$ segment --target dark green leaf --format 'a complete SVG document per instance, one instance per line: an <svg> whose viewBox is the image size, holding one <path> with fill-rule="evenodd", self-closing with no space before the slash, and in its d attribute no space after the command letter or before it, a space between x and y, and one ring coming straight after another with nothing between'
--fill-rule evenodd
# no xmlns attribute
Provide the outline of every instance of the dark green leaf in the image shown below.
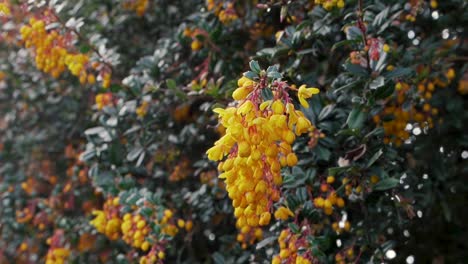
<svg viewBox="0 0 468 264"><path fill-rule="evenodd" d="M410 68L397 68L392 71L386 72L382 75L387 78L389 78L387 79L401 77L409 75L413 73L413 70Z"/></svg>
<svg viewBox="0 0 468 264"><path fill-rule="evenodd" d="M345 70L349 71L351 73L356 76L365 77L369 76L369 74L367 70L359 65L348 63L344 65Z"/></svg>
<svg viewBox="0 0 468 264"><path fill-rule="evenodd" d="M371 158L368 162L366 166L366 168L369 168L373 163L379 159L379 158L383 153L382 149L379 149Z"/></svg>
<svg viewBox="0 0 468 264"><path fill-rule="evenodd" d="M347 122L348 126L352 129L358 129L362 128L363 125L365 120L366 120L367 114L363 111L361 107L355 107L350 113L348 117Z"/></svg>
<svg viewBox="0 0 468 264"><path fill-rule="evenodd" d="M387 178L382 180L375 185L373 189L378 191L382 191L394 188L399 185L399 180L394 178Z"/></svg>

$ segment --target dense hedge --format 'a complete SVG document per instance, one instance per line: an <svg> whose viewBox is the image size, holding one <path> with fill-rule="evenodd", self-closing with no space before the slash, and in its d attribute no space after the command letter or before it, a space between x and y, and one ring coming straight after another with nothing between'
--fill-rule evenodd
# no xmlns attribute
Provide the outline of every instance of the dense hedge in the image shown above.
<svg viewBox="0 0 468 264"><path fill-rule="evenodd" d="M368 0L218 1L150 0L26 1L0 0L0 263L414 263L462 263L467 257L465 214L468 141L466 132L468 83L466 34L467 4L464 0L436 1Z"/></svg>

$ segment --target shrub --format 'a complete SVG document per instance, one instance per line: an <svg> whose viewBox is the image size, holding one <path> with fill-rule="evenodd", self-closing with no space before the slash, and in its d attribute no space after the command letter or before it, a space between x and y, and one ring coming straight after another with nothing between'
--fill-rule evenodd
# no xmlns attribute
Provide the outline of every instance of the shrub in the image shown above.
<svg viewBox="0 0 468 264"><path fill-rule="evenodd" d="M288 1L185 1L179 0L27 1L0 0L1 37L0 64L0 263L383 263L462 262L466 257L464 217L466 161L468 157L468 140L465 132L467 87L465 31L467 2L461 0L439 1L304 0Z"/></svg>

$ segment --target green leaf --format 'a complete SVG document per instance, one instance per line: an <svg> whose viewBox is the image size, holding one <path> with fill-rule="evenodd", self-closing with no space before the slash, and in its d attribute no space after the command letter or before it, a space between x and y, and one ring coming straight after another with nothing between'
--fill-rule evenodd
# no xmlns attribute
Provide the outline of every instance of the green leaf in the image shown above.
<svg viewBox="0 0 468 264"><path fill-rule="evenodd" d="M258 62L259 61L253 60L251 61L250 61L249 65L251 70L256 73L259 74L261 70L260 66Z"/></svg>
<svg viewBox="0 0 468 264"><path fill-rule="evenodd" d="M315 52L317 50L314 48L310 48L308 49L304 49L296 52L296 54L300 55L304 55Z"/></svg>
<svg viewBox="0 0 468 264"><path fill-rule="evenodd" d="M259 77L258 74L252 71L248 71L244 73L243 72L243 76L245 76L247 78L252 80L257 78Z"/></svg>
<svg viewBox="0 0 468 264"><path fill-rule="evenodd" d="M220 252L217 252L213 253L212 257L213 259L215 264L222 264L226 263L224 256L219 253Z"/></svg>
<svg viewBox="0 0 468 264"><path fill-rule="evenodd" d="M272 237L268 237L257 243L256 248L256 250L258 250L268 245L269 244L270 244L275 241L276 241L277 238L274 236L270 236Z"/></svg>
<svg viewBox="0 0 468 264"><path fill-rule="evenodd" d="M353 87L359 84L360 83L362 83L362 80L356 80L358 81L351 82L345 85L335 89L333 92L334 94L335 92L335 94L339 92Z"/></svg>
<svg viewBox="0 0 468 264"><path fill-rule="evenodd" d="M271 71L273 72L268 72L267 75L267 77L274 79L281 79L283 77L282 74L276 71Z"/></svg>
<svg viewBox="0 0 468 264"><path fill-rule="evenodd" d="M340 41L334 44L331 49L332 52L336 50L338 48L344 46L352 45L353 44L360 43L361 41L361 39L353 39L349 40L346 40Z"/></svg>
<svg viewBox="0 0 468 264"><path fill-rule="evenodd" d="M293 223L289 223L288 226L291 230L293 233L298 233L300 232L300 228L295 224Z"/></svg>
<svg viewBox="0 0 468 264"><path fill-rule="evenodd" d="M362 38L362 32L358 27L354 26L351 26L347 28L346 33L346 38L349 40L357 40L357 39L361 40Z"/></svg>
<svg viewBox="0 0 468 264"><path fill-rule="evenodd" d="M387 178L382 180L375 185L373 189L378 191L382 191L394 188L399 185L399 180L394 178Z"/></svg>
<svg viewBox="0 0 468 264"><path fill-rule="evenodd" d="M335 107L334 103L329 105L325 106L321 111L318 117L318 121L321 121L325 119L330 116L330 115Z"/></svg>
<svg viewBox="0 0 468 264"><path fill-rule="evenodd" d="M378 160L383 153L382 149L378 149L380 150L376 152L371 158L368 162L366 166L366 168L368 168L374 163Z"/></svg>
<svg viewBox="0 0 468 264"><path fill-rule="evenodd" d="M413 73L413 70L410 68L397 68L392 71L386 72L382 75L386 78L394 78L401 77L409 75Z"/></svg>
<svg viewBox="0 0 468 264"><path fill-rule="evenodd" d="M334 176L347 171L352 167L350 166L344 166L342 167L333 167L328 169L328 175L332 175Z"/></svg>
<svg viewBox="0 0 468 264"><path fill-rule="evenodd" d="M353 64L349 63L346 63L344 66L345 70L349 71L351 73L356 76L364 77L368 77L369 75L368 71L364 68L358 65Z"/></svg>
<svg viewBox="0 0 468 264"><path fill-rule="evenodd" d="M375 99L384 99L388 97L393 94L394 90L395 89L393 85L388 85L381 87L377 89L374 95L375 97Z"/></svg>
<svg viewBox="0 0 468 264"><path fill-rule="evenodd" d="M262 99L266 101L269 100L273 99L273 94L271 90L267 88L263 89L262 88L261 93Z"/></svg>
<svg viewBox="0 0 468 264"><path fill-rule="evenodd" d="M350 113L348 117L347 122L348 126L352 129L361 129L367 116L366 112L362 111L362 108L360 107L355 107Z"/></svg>
<svg viewBox="0 0 468 264"><path fill-rule="evenodd" d="M369 88L372 89L376 89L383 86L385 83L385 78L382 76L378 76L377 78L372 81L369 85Z"/></svg>
<svg viewBox="0 0 468 264"><path fill-rule="evenodd" d="M87 53L92 49L87 45L82 45L80 48L80 53Z"/></svg>
<svg viewBox="0 0 468 264"><path fill-rule="evenodd" d="M176 87L176 83L175 80L171 79L167 79L166 82L167 87L172 90L176 89L177 85Z"/></svg>
<svg viewBox="0 0 468 264"><path fill-rule="evenodd" d="M315 154L316 152L317 158L318 160L322 160L327 161L330 159L331 155L331 151L321 146L317 146L314 150Z"/></svg>
<svg viewBox="0 0 468 264"><path fill-rule="evenodd" d="M187 97L187 95L181 90L177 88L177 85L175 80L171 79L167 79L166 82L167 87L174 92L176 96L182 99L186 99Z"/></svg>

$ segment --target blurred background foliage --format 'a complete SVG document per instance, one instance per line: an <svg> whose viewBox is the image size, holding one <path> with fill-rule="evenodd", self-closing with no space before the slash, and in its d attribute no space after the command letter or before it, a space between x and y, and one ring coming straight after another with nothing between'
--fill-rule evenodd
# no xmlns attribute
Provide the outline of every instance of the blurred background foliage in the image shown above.
<svg viewBox="0 0 468 264"><path fill-rule="evenodd" d="M463 263L467 256L465 213L468 147L466 106L468 89L466 25L468 21L466 1L293 0L185 1L180 0L30 1L0 0L0 263L269 263L414 263ZM276 64L275 78L293 85L319 88L321 93L308 100L309 108L301 107L296 99L293 103L313 124L314 128L296 139L293 148L299 160L297 166L282 169L281 199L271 209L286 206L295 216L283 220L273 219L257 242L242 246L238 239L232 202L217 169L218 164L207 159L205 152L225 133L212 109L232 105L232 95L242 74L253 79L260 70ZM323 209L319 197L327 202L334 198L332 213Z"/></svg>

